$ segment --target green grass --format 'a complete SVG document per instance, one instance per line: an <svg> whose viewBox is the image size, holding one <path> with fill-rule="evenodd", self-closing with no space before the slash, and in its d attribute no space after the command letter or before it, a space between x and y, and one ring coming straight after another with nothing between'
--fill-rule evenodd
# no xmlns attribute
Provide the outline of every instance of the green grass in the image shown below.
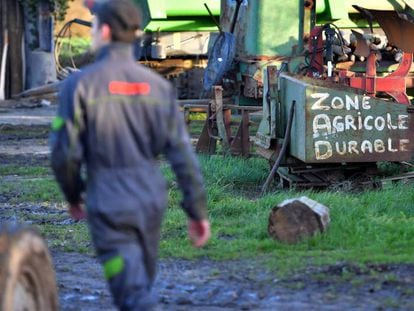
<svg viewBox="0 0 414 311"><path fill-rule="evenodd" d="M196 120L192 121L188 124L187 129L189 133L190 137L199 137L202 132L203 127L204 125L204 121Z"/></svg>
<svg viewBox="0 0 414 311"><path fill-rule="evenodd" d="M16 204L26 202L59 202L63 200L63 197L58 188L55 181L53 177L47 176L49 177L41 177L17 179L12 182L4 181L0 181L0 196L7 198L8 203Z"/></svg>
<svg viewBox="0 0 414 311"><path fill-rule="evenodd" d="M41 125L31 126L19 125L17 126L5 124L6 125L0 125L0 138L5 139L11 139L15 140L26 139L36 139L36 138L40 139L47 138L49 134L50 130L50 126Z"/></svg>
<svg viewBox="0 0 414 311"><path fill-rule="evenodd" d="M359 263L387 263L398 262L413 263L414 245L414 210L412 188L407 186L397 186L390 190L355 194L300 192L286 192L271 194L255 200L243 198L224 190L221 198L217 200L209 200L209 209L213 232L213 238L204 250L193 250L185 239L186 229L183 215L176 205L168 210L163 233L161 252L162 256L173 256L191 258L198 256L205 256L216 259L230 259L266 257L271 265L276 266L280 272L289 271L295 268L303 268L309 265L333 264L339 261ZM267 234L267 220L271 208L284 199L306 195L330 207L331 223L327 232L293 245L286 245L270 239Z"/></svg>
<svg viewBox="0 0 414 311"><path fill-rule="evenodd" d="M80 222L69 225L56 225L46 224L39 227L40 231L47 238L49 247L62 249L62 250L70 252L74 252L87 253L92 254L91 242L87 226L84 222Z"/></svg>
<svg viewBox="0 0 414 311"><path fill-rule="evenodd" d="M414 263L414 193L409 185L395 185L383 190L355 193L300 191L279 191L270 193L263 197L259 197L259 191L268 173L268 162L259 158L243 159L231 157L211 156L199 156L200 164L204 175L208 198L208 209L213 231L212 239L204 249L192 249L187 238L187 220L180 207L181 195L169 166L163 163L162 168L169 185L169 204L163 226L160 253L161 257L175 257L192 259L200 257L206 257L217 260L237 259L262 260L282 274L311 265L322 265L346 262L358 264L375 263ZM318 235L293 245L283 244L269 238L267 232L268 217L272 207L286 199L306 195L330 208L331 223L326 233ZM62 202L63 199L51 177L45 176L35 181L23 179L14 183L1 182L0 197L12 193L9 202L18 203L30 201L37 202ZM60 225L43 224L39 226L49 241L51 246L76 251L91 251L86 224Z"/></svg>
<svg viewBox="0 0 414 311"><path fill-rule="evenodd" d="M10 175L27 176L35 177L47 175L51 174L51 169L48 167L38 166L30 167L11 165L2 165L0 168L0 176Z"/></svg>
<svg viewBox="0 0 414 311"><path fill-rule="evenodd" d="M190 258L206 256L215 259L264 258L281 272L304 267L308 265L334 264L339 261L359 263L384 263L399 262L414 263L414 225L414 194L410 185L396 185L386 190L357 193L314 192L310 191L282 191L271 193L263 197L244 195L240 189L258 189L267 175L267 162L261 159L253 159L245 160L233 158L211 157L201 157L200 162L202 166L208 191L208 207L213 230L213 236L208 246L203 250L192 249L186 239L186 218L179 208L176 190L170 191L171 202L164 225L161 246L161 255L165 257L172 256ZM297 197L305 195L330 207L331 223L327 232L293 245L286 245L270 239L267 233L268 218L271 208L287 198ZM170 179L172 173L167 173Z"/></svg>

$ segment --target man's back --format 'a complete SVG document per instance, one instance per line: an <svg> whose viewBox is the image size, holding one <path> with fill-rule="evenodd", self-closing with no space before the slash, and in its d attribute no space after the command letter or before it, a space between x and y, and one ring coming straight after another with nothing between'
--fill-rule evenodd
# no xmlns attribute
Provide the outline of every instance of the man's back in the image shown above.
<svg viewBox="0 0 414 311"><path fill-rule="evenodd" d="M172 127L173 118L176 110L173 91L169 83L150 70L134 62L130 55L131 50L129 46L118 44L102 51L98 62L85 70L80 76L76 85L77 92L81 99L84 122L87 135L85 142L87 147L86 154L87 162L95 167L110 168L131 168L146 164L151 164L155 157L165 150Z"/></svg>

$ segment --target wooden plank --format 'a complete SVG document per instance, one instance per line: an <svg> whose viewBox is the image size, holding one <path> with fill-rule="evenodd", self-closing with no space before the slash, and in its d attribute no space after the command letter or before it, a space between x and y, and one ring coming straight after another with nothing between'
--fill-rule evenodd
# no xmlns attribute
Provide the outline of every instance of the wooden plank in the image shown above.
<svg viewBox="0 0 414 311"><path fill-rule="evenodd" d="M274 160L275 156L275 151L273 150L263 148L259 146L255 146L256 152L256 154L268 160ZM254 136L253 140L255 138Z"/></svg>
<svg viewBox="0 0 414 311"><path fill-rule="evenodd" d="M9 9L8 18L10 46L9 55L10 64L9 68L10 82L10 95L12 96L19 93L23 91L24 84L23 77L23 71L24 71L22 58L23 58L22 44L24 28L23 25L23 13L19 1L9 1Z"/></svg>

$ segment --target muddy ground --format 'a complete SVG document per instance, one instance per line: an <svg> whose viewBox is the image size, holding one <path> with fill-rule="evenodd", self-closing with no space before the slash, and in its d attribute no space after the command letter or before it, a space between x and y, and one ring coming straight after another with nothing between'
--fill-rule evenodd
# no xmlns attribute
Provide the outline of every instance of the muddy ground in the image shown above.
<svg viewBox="0 0 414 311"><path fill-rule="evenodd" d="M338 263L332 266L310 267L304 271L281 278L277 277L277 271L263 264L266 258L257 258L253 260L225 261L218 262L207 259L192 261L177 259L161 259L159 265L159 272L155 287L159 294L160 302L157 310L397 310L414 310L414 265L397 264L358 266L345 263ZM90 244L87 244L85 253L67 252L64 247L52 246L51 252L55 265L61 310L114 310L100 267L93 255ZM47 138L49 117L40 122L37 114L43 114L36 111L33 124L27 122L28 118L21 118L25 124L6 121L19 119L18 115L23 115L22 111L13 117L13 111L2 110L0 120L0 163L22 166L48 166ZM60 226L66 226L72 223L63 207L58 204L24 202L17 204L13 203L13 196L0 196L0 221L28 221L34 225L48 223ZM15 182L21 177L12 174L8 176L2 176L1 186ZM53 112L53 108L44 108L44 115ZM26 217L30 214L37 217Z"/></svg>

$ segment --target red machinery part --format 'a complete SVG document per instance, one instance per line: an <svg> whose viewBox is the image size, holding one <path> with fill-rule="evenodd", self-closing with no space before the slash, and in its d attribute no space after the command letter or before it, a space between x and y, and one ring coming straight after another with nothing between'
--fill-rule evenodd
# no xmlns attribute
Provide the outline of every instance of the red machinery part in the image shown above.
<svg viewBox="0 0 414 311"><path fill-rule="evenodd" d="M413 54L409 53L403 53L403 58L397 69L392 73L385 77L377 77L376 72L376 58L375 53L371 52L367 59L366 74L364 77L350 77L349 84L351 87L361 89L366 91L368 95L374 95L378 92L385 92L394 98L398 103L403 104L410 105L410 101L406 93L406 78L410 70L413 59Z"/></svg>
<svg viewBox="0 0 414 311"><path fill-rule="evenodd" d="M317 26L311 30L310 36L309 45L310 65L309 63L310 69L307 75L314 78L316 73L321 77L324 71L323 48L323 40L322 35L323 27Z"/></svg>

